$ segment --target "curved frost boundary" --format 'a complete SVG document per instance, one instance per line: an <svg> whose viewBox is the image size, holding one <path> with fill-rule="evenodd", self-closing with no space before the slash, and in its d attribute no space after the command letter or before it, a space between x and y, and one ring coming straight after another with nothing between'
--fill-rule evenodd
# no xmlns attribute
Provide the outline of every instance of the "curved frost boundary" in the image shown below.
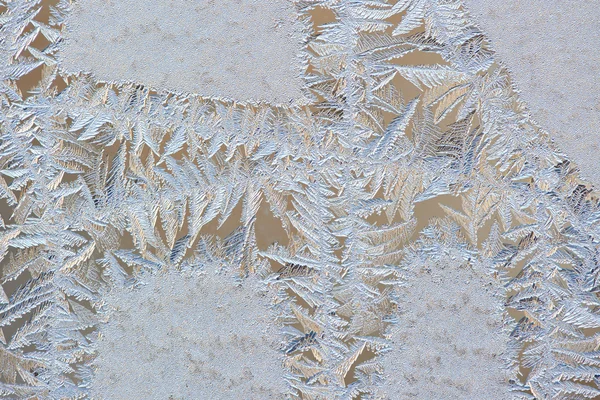
<svg viewBox="0 0 600 400"><path fill-rule="evenodd" d="M98 355L94 362L95 375L91 387L91 397L101 399L284 399L288 390L285 381L279 342L279 333L269 309L268 296L260 294L263 289L254 278L236 282L232 277L210 271L205 273L169 272L141 275L137 287L114 290L106 297L107 305L112 311L108 322L101 326L97 349Z"/></svg>
<svg viewBox="0 0 600 400"><path fill-rule="evenodd" d="M549 132L550 136L569 158L580 166L582 175L596 187L600 187L600 172L598 154L600 146L600 82L597 78L600 74L600 61L597 50L600 46L600 15L597 11L597 3L593 1L565 1L549 3L543 0L524 1L514 0L466 0L466 6L490 39L499 59L505 63L520 90L519 95L526 103L536 121Z"/></svg>

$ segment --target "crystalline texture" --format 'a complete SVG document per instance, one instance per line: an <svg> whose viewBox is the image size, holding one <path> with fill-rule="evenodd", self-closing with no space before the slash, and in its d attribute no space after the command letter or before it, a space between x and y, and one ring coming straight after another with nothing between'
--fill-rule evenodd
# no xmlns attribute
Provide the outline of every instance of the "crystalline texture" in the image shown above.
<svg viewBox="0 0 600 400"><path fill-rule="evenodd" d="M482 354L495 355L509 337L500 359L484 363L480 354L444 353L445 365L467 365L455 383L472 373L469 365L487 365L500 393L524 399L587 399L599 396L600 341L598 243L600 239L600 206L596 192L578 177L577 168L552 146L546 133L533 123L513 89L508 71L496 63L484 34L473 25L459 0L339 1L294 1L299 22L314 29L302 49L305 61L304 92L310 103L277 104L240 102L229 99L159 90L142 82L106 82L84 73L69 74L56 65L71 1L61 0L51 6L40 1L14 0L2 7L0 90L0 197L2 274L0 284L0 395L9 398L82 398L109 377L93 370L110 352L99 355L101 325L119 326L119 318L106 305L107 296L144 281L148 274L184 273L200 266L216 272L233 268L241 285L257 278L275 294L269 300L279 328L275 355L283 358L285 389L293 399L367 399L384 397L410 366L395 364L402 353L413 356L421 341L402 338L413 320L418 332L427 325L427 301L437 298L412 291L441 284L420 271L424 266L458 286L462 271L443 268L477 266L477 277L446 294L450 302L460 289L485 313L451 313L431 331L450 328L455 338L470 332L483 338ZM411 393L444 393L445 384L429 376L414 383ZM483 381L472 384L467 398L485 398L489 393ZM158 277L164 309L175 308ZM192 294L210 303L211 292L195 289ZM251 381L237 386L245 394ZM419 303L406 309L406 299ZM429 353L441 352L436 342ZM168 329L184 326L177 320Z"/></svg>
<svg viewBox="0 0 600 400"><path fill-rule="evenodd" d="M166 1L143 0L127 1L79 0L68 20L65 35L66 44L60 56L61 66L70 72L89 71L102 81L138 82L161 89L198 93L206 96L223 97L238 100L258 100L281 103L301 98L302 74L302 59L299 53L303 26L295 21L293 3L286 0L261 1L251 0L190 1L186 0Z"/></svg>
<svg viewBox="0 0 600 400"><path fill-rule="evenodd" d="M143 287L135 289L122 289L112 294L109 299L110 306L115 309L108 323L100 329L102 337L98 342L98 356L95 361L96 374L92 388L92 396L96 398L117 399L143 398L148 399L283 399L287 390L283 378L282 357L277 351L278 333L268 308L267 298L258 294L260 287L250 281L238 286L230 277L217 275L212 271L203 275L184 273L169 273L143 277Z"/></svg>

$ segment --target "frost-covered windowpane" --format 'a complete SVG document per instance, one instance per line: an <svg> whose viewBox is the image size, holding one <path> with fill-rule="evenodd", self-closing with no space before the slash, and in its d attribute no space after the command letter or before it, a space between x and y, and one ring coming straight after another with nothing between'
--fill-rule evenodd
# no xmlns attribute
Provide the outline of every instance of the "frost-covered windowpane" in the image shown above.
<svg viewBox="0 0 600 400"><path fill-rule="evenodd" d="M61 0L16 0L0 3L0 333L0 396L10 398L144 397L186 396L224 384L231 390L224 398L279 396L292 399L396 399L399 393L427 398L593 399L600 396L600 335L598 245L600 238L600 200L592 187L580 179L577 167L557 150L518 97L507 69L497 62L484 34L475 26L459 0L337 1L294 0L274 15L287 18L287 11L307 32L291 53L301 61L302 101L287 102L293 87L278 79L272 101L248 102L247 89L261 91L260 82L243 74L193 93L143 79L143 74L111 78L85 72L86 66L64 68L69 49L68 19L93 10L101 2ZM192 13L174 16L197 3L225 14L222 18L255 18L243 7L272 7L279 2L192 2L179 2L181 9L159 1L127 3L137 19L122 27L130 33L153 28L145 4L164 11L157 23L161 30L179 18L192 24ZM116 48L90 52L102 65L126 70L136 58ZM130 354L128 362L153 365L153 386L143 386L143 370L133 367L130 376L121 375L120 354ZM233 59L225 54L239 48L222 28L213 52L223 55L223 79ZM262 34L285 35L291 32L263 17L251 42L265 45ZM174 46L138 52L167 52L146 72L156 74L173 64ZM116 25L134 17L114 11L126 3L110 1L103 10ZM215 379L188 382L187 375L203 362ZM166 351L180 362L174 367L144 346ZM190 24L170 26L176 37L156 36L177 41ZM274 55L268 62L291 67L295 61ZM202 350L221 339L223 353ZM98 21L92 20L79 31L84 37ZM232 335L249 339L243 347ZM262 51L282 50L267 45ZM119 38L111 29L106 37Z"/></svg>

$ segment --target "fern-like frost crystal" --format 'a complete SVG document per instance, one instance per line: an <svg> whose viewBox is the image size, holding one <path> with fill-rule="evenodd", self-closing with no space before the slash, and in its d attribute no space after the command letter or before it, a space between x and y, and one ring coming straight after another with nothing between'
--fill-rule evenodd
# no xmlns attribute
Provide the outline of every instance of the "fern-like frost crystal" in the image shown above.
<svg viewBox="0 0 600 400"><path fill-rule="evenodd" d="M459 0L293 0L298 25L302 28L303 102L268 103L207 93L183 94L133 80L103 81L94 74L69 72L57 61L64 50L66 22L74 7L71 1L0 0L0 266L0 397L13 399L144 398L191 398L227 386L222 398L356 399L439 398L594 399L600 395L600 321L598 291L599 204L596 192L578 177L576 167L552 147L545 132L533 123L513 89L509 73L495 60L483 33L473 25ZM159 365L166 376L149 380L140 377L142 362ZM171 370L160 351L179 356ZM141 355L143 346L157 347ZM117 354L133 355L118 361Z"/></svg>

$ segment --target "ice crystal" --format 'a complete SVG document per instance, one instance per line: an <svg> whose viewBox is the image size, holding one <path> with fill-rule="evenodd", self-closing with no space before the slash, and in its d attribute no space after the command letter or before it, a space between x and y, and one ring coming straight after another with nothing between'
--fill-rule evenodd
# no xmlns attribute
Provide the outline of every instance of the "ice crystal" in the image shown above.
<svg viewBox="0 0 600 400"><path fill-rule="evenodd" d="M0 395L7 398L83 398L95 387L94 362L110 355L96 339L110 313L106 297L144 281L147 274L184 273L207 264L216 272L235 266L240 283L256 278L272 292L273 327L280 327L278 348L288 397L302 399L376 399L404 373L424 372L412 367L420 330L439 309L426 313L427 303L443 294L414 293L424 285L443 285L422 272L424 266L435 276L448 278L448 300L462 298L450 289L464 291L482 314L448 313L430 332L447 330L454 345L472 331L485 339L480 355L443 354L445 365L487 365L486 377L507 377L497 396L546 399L595 399L600 393L598 269L599 205L594 190L578 178L576 167L550 145L546 134L533 123L513 90L508 72L496 62L483 34L471 23L459 0L295 0L298 23L313 27L302 48L307 65L302 77L309 104L249 103L207 95L174 93L138 82L104 83L87 74L66 72L55 60L64 45L65 20L73 8L70 1L13 0L1 2L0 171L2 275L0 289ZM409 392L445 394L447 380L419 378ZM448 372L453 383L482 379L470 368ZM486 398L489 388L478 381L463 398ZM458 286L466 268L476 268L478 278ZM210 301L211 293L195 289L191 295ZM496 332L509 341L499 354ZM242 311L231 320L232 327L249 316ZM405 346L408 363L396 366ZM498 358L487 363L482 355L496 354ZM172 329L183 328L183 321L173 321ZM178 307L165 297L163 307ZM399 332L415 332L406 341ZM428 352L442 351L438 342Z"/></svg>

